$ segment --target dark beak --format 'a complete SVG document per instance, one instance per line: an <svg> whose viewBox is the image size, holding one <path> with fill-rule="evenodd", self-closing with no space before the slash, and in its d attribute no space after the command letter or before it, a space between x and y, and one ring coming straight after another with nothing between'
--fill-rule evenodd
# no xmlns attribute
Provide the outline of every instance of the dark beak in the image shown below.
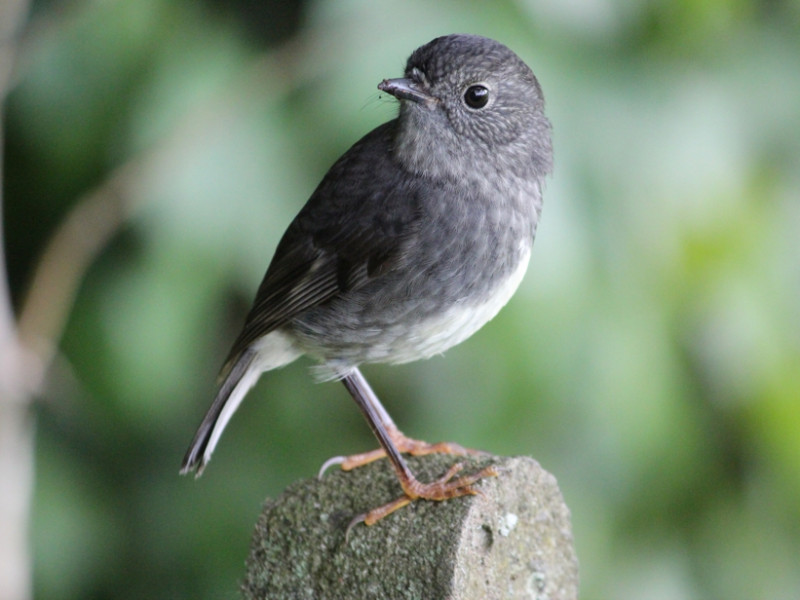
<svg viewBox="0 0 800 600"><path fill-rule="evenodd" d="M385 79L377 86L379 90L383 91L395 97L400 100L408 100L420 104L427 104L435 102L435 98L424 91L419 86L419 84L410 79L404 78L398 78L396 79Z"/></svg>

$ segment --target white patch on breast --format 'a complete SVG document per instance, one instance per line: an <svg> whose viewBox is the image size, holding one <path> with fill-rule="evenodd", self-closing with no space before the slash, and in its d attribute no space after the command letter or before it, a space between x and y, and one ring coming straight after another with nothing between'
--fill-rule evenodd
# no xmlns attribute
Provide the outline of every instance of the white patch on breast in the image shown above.
<svg viewBox="0 0 800 600"><path fill-rule="evenodd" d="M527 269L530 257L530 248L526 243L520 250L520 257L517 267L497 287L485 302L477 305L468 301L459 302L448 309L442 314L415 325L402 344L396 345L385 362L396 364L427 358L440 353L465 340L495 316L510 299L519 286Z"/></svg>

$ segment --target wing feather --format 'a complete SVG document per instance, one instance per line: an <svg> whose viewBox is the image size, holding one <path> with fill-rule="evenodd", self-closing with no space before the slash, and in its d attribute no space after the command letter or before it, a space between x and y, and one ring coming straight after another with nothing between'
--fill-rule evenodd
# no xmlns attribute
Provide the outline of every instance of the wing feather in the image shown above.
<svg viewBox="0 0 800 600"><path fill-rule="evenodd" d="M234 343L221 374L223 378L238 358L253 342L277 328L285 325L302 312L330 301L338 296L358 289L370 281L404 265L408 259L408 249L416 234L421 218L416 190L408 184L410 180L393 161L391 151L395 121L391 121L373 131L357 143L334 165L284 234L261 284L242 331ZM361 182L356 188L353 181Z"/></svg>

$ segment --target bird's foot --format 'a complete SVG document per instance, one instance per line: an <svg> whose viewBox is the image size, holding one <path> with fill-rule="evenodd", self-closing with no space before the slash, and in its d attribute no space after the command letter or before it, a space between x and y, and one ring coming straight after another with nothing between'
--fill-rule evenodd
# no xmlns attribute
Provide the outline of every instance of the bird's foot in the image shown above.
<svg viewBox="0 0 800 600"><path fill-rule="evenodd" d="M431 443L407 437L397 428L389 430L390 437L399 452L417 456L422 456L435 453L457 455L481 455L486 453L481 451L462 447L458 444L450 442ZM324 462L317 477L321 478L328 468L334 465L340 465L341 470L348 471L386 457L386 452L382 447L378 449L348 456L335 456Z"/></svg>
<svg viewBox="0 0 800 600"><path fill-rule="evenodd" d="M418 499L433 501L441 501L462 496L481 494L472 486L478 481L486 477L493 477L498 475L498 471L492 466L486 467L476 473L453 479L455 475L463 469L463 464L457 463L448 470L443 477L433 482L425 484L420 482L413 476L408 479L399 479L405 495L395 500L354 518L348 526L347 531L347 536L354 525L362 522L369 526L399 509Z"/></svg>

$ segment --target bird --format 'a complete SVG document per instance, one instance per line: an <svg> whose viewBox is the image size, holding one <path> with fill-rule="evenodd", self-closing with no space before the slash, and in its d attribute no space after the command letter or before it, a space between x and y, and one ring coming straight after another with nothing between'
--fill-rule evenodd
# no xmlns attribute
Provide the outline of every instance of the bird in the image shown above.
<svg viewBox="0 0 800 600"><path fill-rule="evenodd" d="M338 463L345 471L387 456L399 482L402 495L353 519L371 525L414 500L440 501L476 493L475 482L498 473L491 466L466 476L457 476L463 465L457 463L439 479L425 484L416 478L402 455L441 452L459 455L471 452L456 443L431 444L405 436L391 418L361 372L361 365L373 363L400 364L435 356L468 338L499 312L518 287L527 268L541 212L544 181L552 170L551 124L544 112L544 97L538 80L524 61L504 44L489 38L470 34L442 35L416 49L408 58L402 78L382 79L377 89L399 101L398 115L365 135L335 162L282 236L255 296L255 300L219 374L217 392L182 461L181 473L202 474L229 420L262 373L285 366L304 354L316 361L315 372L319 380L340 380L353 398L380 444L379 450L328 460L322 469Z"/></svg>

